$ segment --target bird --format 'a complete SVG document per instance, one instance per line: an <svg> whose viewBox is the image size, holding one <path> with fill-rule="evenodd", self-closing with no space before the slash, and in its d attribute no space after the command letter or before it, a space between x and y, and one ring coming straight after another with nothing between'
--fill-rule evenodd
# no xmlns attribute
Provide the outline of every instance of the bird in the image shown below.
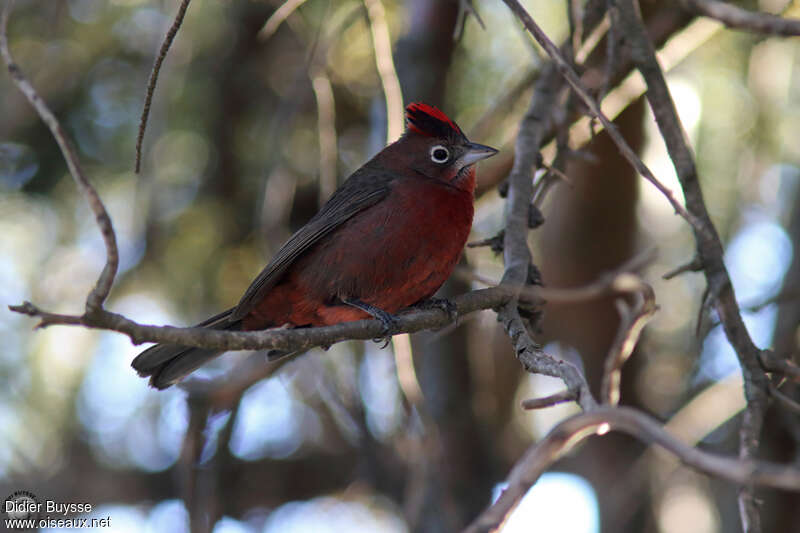
<svg viewBox="0 0 800 533"><path fill-rule="evenodd" d="M497 149L469 141L457 124L436 107L415 101L405 108L406 132L349 176L322 207L319 212L285 242L244 293L237 305L196 325L216 330L252 331L272 328L325 326L373 317L381 321L385 338L394 333L394 314L402 309L429 301L451 274L462 253L472 225L477 162L498 153ZM156 389L168 388L220 354L219 350L158 343L138 354L131 366Z"/></svg>

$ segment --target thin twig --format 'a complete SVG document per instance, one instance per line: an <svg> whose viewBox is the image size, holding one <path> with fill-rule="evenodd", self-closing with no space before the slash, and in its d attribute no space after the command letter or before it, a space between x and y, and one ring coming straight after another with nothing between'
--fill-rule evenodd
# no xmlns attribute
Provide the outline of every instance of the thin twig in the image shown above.
<svg viewBox="0 0 800 533"><path fill-rule="evenodd" d="M608 30L606 42L606 59L603 71L603 77L598 96L601 101L607 95L616 67L616 62L618 59L618 42L617 21L618 15L614 6L612 0L606 0L608 7L605 19L608 23Z"/></svg>
<svg viewBox="0 0 800 533"><path fill-rule="evenodd" d="M185 506L189 514L191 530L204 532L210 529L205 507L202 502L201 478L206 474L203 469L197 468L207 439L206 430L211 409L210 403L203 397L190 397L188 426L183 441L178 461L178 472L180 487Z"/></svg>
<svg viewBox="0 0 800 533"><path fill-rule="evenodd" d="M497 234L491 237L477 241L468 242L466 247L469 248L489 247L492 252L499 253L503 251L504 230L500 230ZM494 285L492 282L490 285Z"/></svg>
<svg viewBox="0 0 800 533"><path fill-rule="evenodd" d="M688 25L659 49L659 61L666 72L670 71L701 46L722 31L722 27L714 21L707 19L698 19ZM606 116L613 120L633 102L642 96L646 88L642 79L638 72L631 72L604 97L602 108ZM569 144L576 150L587 144L600 129L596 124L596 119L588 115L580 118L569 128ZM623 74L623 68L628 69L628 62L616 61L613 65L605 64L613 69L612 78ZM543 154L549 155L554 153L557 147L555 140L542 148Z"/></svg>
<svg viewBox="0 0 800 533"><path fill-rule="evenodd" d="M395 335L392 339L392 350L394 354L395 367L398 383L403 394L407 402L418 410L423 409L424 397L414 365L413 352L411 340L408 334Z"/></svg>
<svg viewBox="0 0 800 533"><path fill-rule="evenodd" d="M593 114L602 124L622 154L641 175L650 182L665 196L676 212L698 231L706 231L706 229L696 217L685 209L676 198L673 192L656 178L652 172L638 156L621 135L616 127L602 112L599 106L558 48L541 29L521 4L516 0L503 0L552 59L559 71Z"/></svg>
<svg viewBox="0 0 800 533"><path fill-rule="evenodd" d="M703 264L701 258L697 254L692 260L677 267L663 274L662 279L669 280L674 278L681 274L688 272L699 272L703 270Z"/></svg>
<svg viewBox="0 0 800 533"><path fill-rule="evenodd" d="M576 391L576 400L583 410L590 411L596 408L597 403L591 393L585 378L579 367L568 361L557 358L542 351L541 347L533 341L516 305L507 304L499 311L498 316L511 340L513 348L518 359L527 372L554 377L562 380L569 390Z"/></svg>
<svg viewBox="0 0 800 533"><path fill-rule="evenodd" d="M566 389L559 392L545 397L528 399L522 401L522 407L527 410L533 410L545 408L577 400L579 392L571 389Z"/></svg>
<svg viewBox="0 0 800 533"><path fill-rule="evenodd" d="M471 14L474 17L482 29L485 31L486 27L481 17L472 4L472 0L458 0L458 11L456 23L454 24L453 41L459 41L463 35L467 20Z"/></svg>
<svg viewBox="0 0 800 533"><path fill-rule="evenodd" d="M767 13L752 12L726 2L715 0L678 0L683 8L695 14L705 16L719 21L729 28L740 29L763 34L779 36L800 36L800 20L784 18L780 16Z"/></svg>
<svg viewBox="0 0 800 533"><path fill-rule="evenodd" d="M569 50L569 56L574 65L575 62L575 55L580 48L583 40L583 17L581 13L582 9L580 3L576 0L567 0L567 14L570 36L567 41Z"/></svg>
<svg viewBox="0 0 800 533"><path fill-rule="evenodd" d="M7 0L0 21L0 53L14 83L27 99L50 130L62 153L72 176L87 201L102 235L106 251L106 263L93 288L88 294L86 302L86 313L93 313L100 310L110 291L118 268L119 256L116 237L111 220L105 207L97 192L84 173L71 141L58 120L14 61L9 49L7 37L7 22L14 0Z"/></svg>
<svg viewBox="0 0 800 533"><path fill-rule="evenodd" d="M257 35L257 37L261 42L265 41L271 37L278 28L293 12L303 4L307 0L287 0L273 13L265 23Z"/></svg>
<svg viewBox="0 0 800 533"><path fill-rule="evenodd" d="M335 105L333 91L329 77L321 70L312 76L312 85L316 100L317 108L319 151L319 191L318 202L321 207L336 189L337 181L337 135L335 125Z"/></svg>
<svg viewBox="0 0 800 533"><path fill-rule="evenodd" d="M165 36L151 71L147 86L145 99L140 119L139 128L137 136L136 149L135 172L140 172L142 152L142 144L148 121L151 104L159 74L162 64L182 23L189 4L191 0L181 0L177 13L170 28Z"/></svg>
<svg viewBox="0 0 800 533"><path fill-rule="evenodd" d="M495 503L485 510L465 531L469 533L486 532L494 530L502 524L522 497L547 468L576 445L593 435L602 435L610 431L621 431L649 444L657 444L680 459L685 464L701 472L738 484L754 484L788 490L800 490L800 470L784 465L749 459L739 459L712 454L686 444L665 430L659 422L640 411L624 407L599 407L594 410L576 415L556 425L543 440L530 447L523 457L517 462L509 474L507 486Z"/></svg>
<svg viewBox="0 0 800 533"><path fill-rule="evenodd" d="M768 371L785 377L795 382L800 383L800 367L789 358L778 357L772 350L763 350L759 355L760 362L764 369Z"/></svg>
<svg viewBox="0 0 800 533"><path fill-rule="evenodd" d="M652 318L657 310L653 288L638 277L631 274L622 274L615 280L614 288L621 292L633 293L635 300L634 305L630 305L623 298L619 298L616 302L621 321L617 334L606 359L601 389L601 400L611 405L618 405L620 398L621 376L622 367L633 352L644 327Z"/></svg>
<svg viewBox="0 0 800 533"><path fill-rule="evenodd" d="M568 129L567 122L574 100L574 92L567 98L566 111L557 114L555 122L555 142L557 147L555 156L550 164L542 163L541 167L546 170L534 184L531 213L536 209L540 215L540 210L549 191L559 180L567 184L570 188L574 188L574 183L566 174L566 164L573 154L568 145ZM542 160L545 158L540 153Z"/></svg>
<svg viewBox="0 0 800 533"><path fill-rule="evenodd" d="M587 60L589 56L595 49L602 39L609 32L609 24L608 17L604 16L602 19L587 36L586 36L581 45L575 52L575 60L576 64L581 65Z"/></svg>
<svg viewBox="0 0 800 533"><path fill-rule="evenodd" d="M769 387L770 395L782 406L796 415L800 414L800 403L779 390L778 386L770 382Z"/></svg>
<svg viewBox="0 0 800 533"><path fill-rule="evenodd" d="M519 291L519 298L534 302L542 299L553 302L568 303L580 302L602 297L614 293L630 292L626 276L632 275L654 260L656 252L655 248L650 248L642 251L612 270L602 273L594 280L583 285L575 287L550 287L530 286L522 287ZM483 276L471 272L463 274L469 277L468 281L476 281L491 287L504 286Z"/></svg>
<svg viewBox="0 0 800 533"><path fill-rule="evenodd" d="M392 57L391 41L385 15L385 11L381 0L363 0L368 12L375 59L378 72L383 88L386 103L387 123L387 143L395 141L403 133L404 123L403 99L401 88Z"/></svg>

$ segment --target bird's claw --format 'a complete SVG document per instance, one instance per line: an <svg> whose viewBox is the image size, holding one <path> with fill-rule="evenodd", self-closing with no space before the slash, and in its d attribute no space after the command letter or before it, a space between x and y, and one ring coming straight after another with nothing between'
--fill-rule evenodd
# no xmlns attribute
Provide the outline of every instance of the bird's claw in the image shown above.
<svg viewBox="0 0 800 533"><path fill-rule="evenodd" d="M383 314L380 314L374 317L381 322L382 326L381 334L377 337L372 339L374 343L379 343L383 342L381 349L387 347L390 342L393 335L400 333L399 328L399 324L397 320L393 315L384 312Z"/></svg>
<svg viewBox="0 0 800 533"><path fill-rule="evenodd" d="M357 299L351 299L343 298L342 301L345 304L362 310L381 322L382 326L381 334L372 341L377 343L384 342L382 349L389 345L392 336L400 332L399 324L396 317L380 308Z"/></svg>
<svg viewBox="0 0 800 533"><path fill-rule="evenodd" d="M458 324L459 315L457 307L452 300L445 298L440 298L431 298L418 303L414 306L420 309L438 309L447 313L448 317L453 323Z"/></svg>

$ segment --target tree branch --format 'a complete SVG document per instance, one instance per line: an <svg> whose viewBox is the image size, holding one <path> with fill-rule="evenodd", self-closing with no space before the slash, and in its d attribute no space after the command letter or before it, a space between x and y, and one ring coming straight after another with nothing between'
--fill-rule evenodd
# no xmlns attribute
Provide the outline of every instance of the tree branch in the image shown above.
<svg viewBox="0 0 800 533"><path fill-rule="evenodd" d="M529 489L547 468L582 441L593 435L603 435L612 430L626 433L648 444L657 444L674 455L687 465L699 471L740 485L753 484L788 490L800 490L800 470L788 466L749 459L735 459L705 452L684 443L664 429L658 421L635 409L624 407L599 407L595 410L573 416L555 426L543 440L530 447L523 457L515 464L508 477L507 486L495 503L485 510L465 531L469 533L487 532L499 527Z"/></svg>
<svg viewBox="0 0 800 533"><path fill-rule="evenodd" d="M754 344L743 322L730 279L723 260L723 247L706 207L692 153L651 42L648 36L636 3L632 0L615 0L620 14L620 22L627 37L633 60L645 80L648 89L646 95L684 192L687 208L700 225L693 227L699 261L702 265L707 280L710 304L717 310L728 340L736 351L743 373L748 406L744 414L740 435L740 457L749 460L757 454L759 436L768 402L768 380L759 363L760 350ZM751 489L744 487L739 498L744 530L748 533L760 531L757 511Z"/></svg>
<svg viewBox="0 0 800 533"><path fill-rule="evenodd" d="M270 38L283 22L307 0L287 0L270 16L258 33L258 39L263 42Z"/></svg>
<svg viewBox="0 0 800 533"><path fill-rule="evenodd" d="M800 19L787 19L780 16L767 13L752 12L731 4L716 0L678 0L679 4L688 11L694 14L715 19L730 28L743 30L770 35L785 36L800 36Z"/></svg>
<svg viewBox="0 0 800 533"><path fill-rule="evenodd" d="M616 127L602 112L599 105L590 93L563 55L520 3L516 0L503 0L520 20L538 43L542 46L553 61L558 70L595 117L600 121L622 154L641 175L655 186L667 199L675 211L694 227L698 231L705 231L704 227L696 217L685 209L675 197L672 191L657 179L653 173L638 156L621 135Z"/></svg>
<svg viewBox="0 0 800 533"><path fill-rule="evenodd" d="M391 41L385 15L385 11L381 0L363 0L367 9L377 70L382 84L385 98L387 118L387 143L398 139L403 131L404 115L402 91L393 60L392 53Z"/></svg>
<svg viewBox="0 0 800 533"><path fill-rule="evenodd" d="M784 358L778 357L772 350L763 350L760 354L760 362L765 370L779 374L795 382L800 383L800 367L789 358Z"/></svg>
<svg viewBox="0 0 800 533"><path fill-rule="evenodd" d="M606 359L601 389L601 400L611 405L618 405L620 398L621 374L622 367L633 352L644 327L653 317L658 308L655 302L655 295L652 287L637 276L630 274L620 274L613 283L613 288L624 293L633 294L635 302L632 306L623 298L619 298L616 302L620 317L620 324L617 334Z"/></svg>
<svg viewBox="0 0 800 533"><path fill-rule="evenodd" d="M539 409L554 406L559 404L578 400L579 392L572 389L566 389L559 392L545 397L528 399L522 401L522 406L524 409L531 410Z"/></svg>
<svg viewBox="0 0 800 533"><path fill-rule="evenodd" d="M215 330L193 327L156 326L139 324L121 315L100 309L95 313L78 316L50 313L40 309L29 301L17 306L9 306L9 310L42 319L38 327L54 325L79 325L90 328L116 331L128 335L133 343L155 342L223 350L250 350L273 349L284 351L306 350L318 346L326 346L346 340L369 340L378 336L384 327L378 320L363 320L316 328L278 329L242 332ZM516 297L516 288L500 286L468 292L452 299L458 317L480 310L497 308ZM446 311L439 309L414 309L398 315L398 332L412 333L420 330L444 327L455 320Z"/></svg>
<svg viewBox="0 0 800 533"><path fill-rule="evenodd" d="M85 306L87 315L100 311L112 287L119 263L119 256L115 233L107 211L97 192L84 173L70 139L58 120L14 61L9 49L7 35L7 23L14 0L7 0L0 18L0 53L14 83L27 99L50 130L64 157L71 175L86 199L100 229L106 249L106 263L93 288L88 294Z"/></svg>
<svg viewBox="0 0 800 533"><path fill-rule="evenodd" d="M148 82L145 99L140 119L139 129L137 134L135 168L136 174L140 171L143 140L147 125L153 96L162 64L180 27L189 4L191 0L181 0L180 6L171 26L166 34L154 63Z"/></svg>
<svg viewBox="0 0 800 533"><path fill-rule="evenodd" d="M337 133L335 125L335 105L333 89L329 78L324 69L312 67L310 76L317 106L317 123L319 150L319 188L318 203L321 208L335 191L337 183L337 164L338 160L337 147Z"/></svg>
<svg viewBox="0 0 800 533"><path fill-rule="evenodd" d="M527 243L529 213L533 192L533 171L539 159L539 151L560 84L557 72L552 63L547 63L537 81L529 108L522 120L516 142L514 162L508 181L509 187L507 196L506 221L503 243L505 270L501 284L517 288L518 293L499 310L498 316L510 338L517 357L527 371L557 377L563 380L569 390L577 391L577 401L585 411L591 409L596 405L583 374L572 364L545 354L533 340L519 312L518 305L519 292L525 290L532 257Z"/></svg>

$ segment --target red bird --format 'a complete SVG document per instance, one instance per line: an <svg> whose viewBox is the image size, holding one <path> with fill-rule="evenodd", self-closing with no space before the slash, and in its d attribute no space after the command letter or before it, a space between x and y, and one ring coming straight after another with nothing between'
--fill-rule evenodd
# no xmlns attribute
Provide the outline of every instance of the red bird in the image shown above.
<svg viewBox="0 0 800 533"><path fill-rule="evenodd" d="M223 330L258 330L275 327L323 326L374 317L382 321L385 335L392 334L393 312L431 298L449 276L460 256L472 225L475 178L474 163L497 153L494 148L470 142L456 124L437 108L420 103L412 103L406 109L407 130L401 138L385 148L348 178L313 218L286 242L246 291L237 306L202 322L197 326ZM131 363L141 376L150 376L150 385L160 389L170 386L222 352L208 349L160 344L143 351Z"/></svg>

